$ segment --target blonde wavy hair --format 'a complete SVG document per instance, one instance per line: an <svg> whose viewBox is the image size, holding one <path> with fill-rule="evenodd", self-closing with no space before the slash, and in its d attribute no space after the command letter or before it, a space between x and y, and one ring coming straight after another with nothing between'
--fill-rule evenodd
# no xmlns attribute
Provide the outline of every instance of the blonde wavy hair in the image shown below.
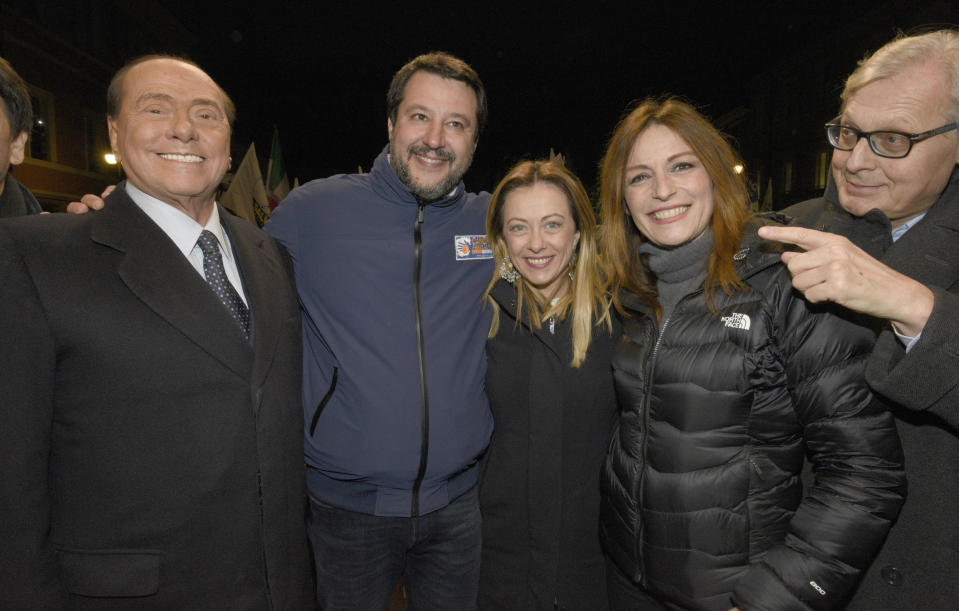
<svg viewBox="0 0 959 611"><path fill-rule="evenodd" d="M572 277L570 289L552 306L520 275L514 283L517 291L517 324L522 320L524 311L531 327L537 329L551 317L562 319L571 316L573 354L571 363L573 367L579 367L585 358L591 340L592 326L604 323L611 332L610 301L605 286L603 271L597 249L597 226L589 198L580 180L558 160L531 160L521 162L512 168L500 182L492 195L486 219L486 232L494 255L496 270L483 296L493 309L493 314L489 337L494 337L499 330L499 306L489 293L499 280L499 271L508 252L504 236L503 209L510 193L519 188L530 187L538 183L549 183L566 195L580 239L571 263Z"/></svg>

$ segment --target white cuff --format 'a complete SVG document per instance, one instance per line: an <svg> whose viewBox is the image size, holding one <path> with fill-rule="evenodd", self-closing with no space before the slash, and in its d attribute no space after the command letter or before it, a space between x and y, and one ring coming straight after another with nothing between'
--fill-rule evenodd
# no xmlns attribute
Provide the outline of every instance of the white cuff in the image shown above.
<svg viewBox="0 0 959 611"><path fill-rule="evenodd" d="M900 342L904 345L906 353L910 351L920 339L922 334L921 332L914 337L907 336L900 333L897 329L895 325L891 325L893 331Z"/></svg>

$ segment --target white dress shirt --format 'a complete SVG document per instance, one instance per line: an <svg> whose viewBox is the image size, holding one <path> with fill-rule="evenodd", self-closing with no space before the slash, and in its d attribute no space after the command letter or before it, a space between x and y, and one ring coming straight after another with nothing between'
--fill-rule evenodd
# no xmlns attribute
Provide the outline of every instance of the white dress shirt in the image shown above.
<svg viewBox="0 0 959 611"><path fill-rule="evenodd" d="M212 212L205 226L201 225L182 211L147 194L127 182L126 191L131 198L160 228L174 243L200 275L205 278L203 267L203 254L197 242L203 230L209 230L217 239L226 275L228 279L247 306L247 301L229 239L221 225L217 206L213 206Z"/></svg>

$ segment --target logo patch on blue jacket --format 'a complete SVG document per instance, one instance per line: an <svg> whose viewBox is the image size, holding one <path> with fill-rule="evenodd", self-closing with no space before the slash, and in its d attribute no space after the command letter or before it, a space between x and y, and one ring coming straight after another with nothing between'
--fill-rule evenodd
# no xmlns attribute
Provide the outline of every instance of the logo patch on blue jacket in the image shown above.
<svg viewBox="0 0 959 611"><path fill-rule="evenodd" d="M455 256L456 260L489 259L493 257L492 251L486 235L459 235L454 237L454 242Z"/></svg>

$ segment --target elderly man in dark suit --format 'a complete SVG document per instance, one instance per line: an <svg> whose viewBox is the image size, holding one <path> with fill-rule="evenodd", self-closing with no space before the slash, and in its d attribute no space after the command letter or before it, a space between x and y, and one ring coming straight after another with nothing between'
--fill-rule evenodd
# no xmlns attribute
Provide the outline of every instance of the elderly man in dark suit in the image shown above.
<svg viewBox="0 0 959 611"><path fill-rule="evenodd" d="M108 93L109 134L128 178L108 198L109 205L97 214L10 219L0 222L0 342L0 421L0 608L303 609L312 605L304 520L305 501L300 390L300 342L298 306L281 251L268 235L218 209L213 195L228 166L233 104L217 84L196 65L171 57L152 56L133 61L117 73Z"/></svg>
<svg viewBox="0 0 959 611"><path fill-rule="evenodd" d="M894 40L863 61L846 82L841 115L827 125L827 137L835 149L832 161L833 182L823 198L803 202L785 211L806 227L764 228L759 231L764 237L798 245L803 252L786 253L783 257L794 277L794 285L811 301L831 301L880 320L884 329L867 364L866 378L872 388L893 404L905 455L909 492L898 521L849 605L848 609L954 609L959 607L959 399L959 117L959 31L940 31Z"/></svg>

